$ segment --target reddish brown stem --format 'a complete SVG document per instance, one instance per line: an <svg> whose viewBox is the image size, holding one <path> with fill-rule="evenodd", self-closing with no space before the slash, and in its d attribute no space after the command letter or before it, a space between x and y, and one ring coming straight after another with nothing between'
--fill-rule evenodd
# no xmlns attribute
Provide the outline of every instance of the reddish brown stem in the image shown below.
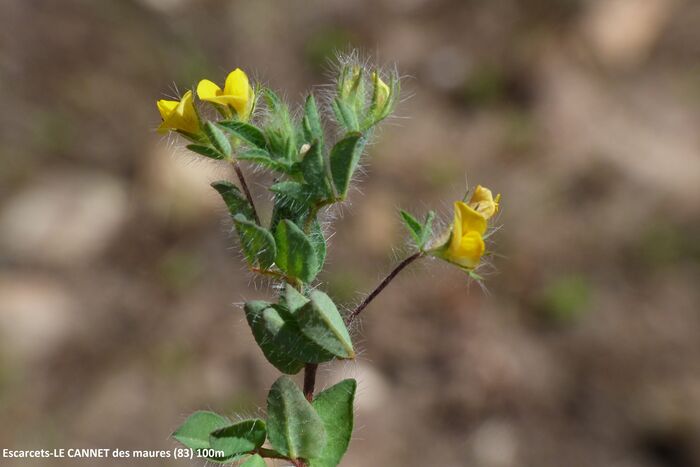
<svg viewBox="0 0 700 467"><path fill-rule="evenodd" d="M245 178L241 169L238 163L235 159L232 163L233 166L241 186L247 199L251 206L255 222L259 225L261 225L260 219L257 213L253 199Z"/></svg>
<svg viewBox="0 0 700 467"><path fill-rule="evenodd" d="M406 267L414 261L422 256L423 252L419 251L406 258L393 269L384 279L365 299L347 318L346 322L349 326L357 317L378 294L382 292L385 287Z"/></svg>
<svg viewBox="0 0 700 467"><path fill-rule="evenodd" d="M304 384L303 391L306 398L309 402L313 401L318 364L308 363L305 367L304 380Z"/></svg>

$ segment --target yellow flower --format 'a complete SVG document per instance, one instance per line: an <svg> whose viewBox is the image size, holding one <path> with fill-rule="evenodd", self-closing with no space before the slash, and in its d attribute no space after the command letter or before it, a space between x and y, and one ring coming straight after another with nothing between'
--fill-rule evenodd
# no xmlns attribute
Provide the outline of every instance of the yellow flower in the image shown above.
<svg viewBox="0 0 700 467"><path fill-rule="evenodd" d="M449 244L442 256L447 260L465 268L472 269L476 267L485 251L485 245L483 239L487 226L486 218L467 204L459 201L454 203L454 222L452 228L452 232Z"/></svg>
<svg viewBox="0 0 700 467"><path fill-rule="evenodd" d="M180 130L189 133L195 134L200 131L199 120L193 102L192 91L187 91L182 97L180 101L162 100L157 101L157 106L163 121L157 131L164 133L170 130Z"/></svg>
<svg viewBox="0 0 700 467"><path fill-rule="evenodd" d="M224 106L229 106L234 108L240 120L247 121L252 111L255 99L254 91L245 72L238 68L229 74L225 81L225 85L223 90L216 84L209 80L204 79L199 82L197 89L197 94L201 100Z"/></svg>
<svg viewBox="0 0 700 467"><path fill-rule="evenodd" d="M500 194L498 194L494 199L491 190L478 184L468 204L471 208L488 220L492 216L497 213L499 208Z"/></svg>

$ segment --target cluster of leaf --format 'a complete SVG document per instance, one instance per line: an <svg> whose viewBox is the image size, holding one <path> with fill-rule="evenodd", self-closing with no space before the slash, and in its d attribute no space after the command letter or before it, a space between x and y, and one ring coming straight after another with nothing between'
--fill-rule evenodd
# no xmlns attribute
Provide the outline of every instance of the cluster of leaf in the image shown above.
<svg viewBox="0 0 700 467"><path fill-rule="evenodd" d="M285 282L276 303L250 300L244 307L246 317L256 341L268 361L284 374L294 375L308 364L316 364L336 359L353 359L355 352L345 322L333 301L323 292L311 290L310 286L324 265L327 244L318 216L321 208L344 200L373 128L391 113L398 98L399 80L392 75L387 85L380 77L359 66L347 65L341 68L330 107L340 134L332 145L327 137L316 98L310 93L297 118L275 92L266 88L258 89L258 99L264 102L266 110L261 122L246 122L236 119L204 122L203 135L187 148L209 158L253 163L275 173L275 183L268 187L274 201L271 217L267 223L260 222L253 206L237 186L227 181L219 181L212 184L223 199L231 215L243 255L253 271ZM212 448L224 451L224 457L214 460L226 463L250 456L244 465L252 467L265 464L256 456L301 459L316 467L336 466L346 448L352 429L352 406L355 382L349 379L322 393L310 404L299 389L290 379L283 377L275 383L268 398L268 421L250 420L231 425L219 415L203 412L195 413L173 436L192 449ZM274 452L261 447L267 438Z"/></svg>
<svg viewBox="0 0 700 467"><path fill-rule="evenodd" d="M353 405L356 388L356 381L348 378L318 394L312 402L307 401L300 389L288 376L282 376L273 385L267 397L267 419L248 419L234 423L216 413L205 411L196 412L173 434L174 438L210 461L223 464L241 461L243 467L261 467L266 465L263 457L286 459L305 459L310 467L334 467L338 465L348 446L353 430ZM272 448L262 447L267 440ZM206 456L215 451L219 457Z"/></svg>

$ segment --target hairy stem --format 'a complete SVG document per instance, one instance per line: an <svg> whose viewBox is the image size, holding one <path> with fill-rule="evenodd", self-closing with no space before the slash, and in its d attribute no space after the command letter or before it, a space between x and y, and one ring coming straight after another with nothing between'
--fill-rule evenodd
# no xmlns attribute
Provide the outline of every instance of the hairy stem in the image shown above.
<svg viewBox="0 0 700 467"><path fill-rule="evenodd" d="M353 322L356 318L383 290L403 269L417 259L423 256L424 252L420 251L406 258L393 269L384 279L363 301L347 318L346 322L348 325Z"/></svg>
<svg viewBox="0 0 700 467"><path fill-rule="evenodd" d="M257 212L253 199L242 171L237 160L233 160L232 163L240 184L242 188L247 199L251 206L255 222L259 225L261 225L260 219Z"/></svg>

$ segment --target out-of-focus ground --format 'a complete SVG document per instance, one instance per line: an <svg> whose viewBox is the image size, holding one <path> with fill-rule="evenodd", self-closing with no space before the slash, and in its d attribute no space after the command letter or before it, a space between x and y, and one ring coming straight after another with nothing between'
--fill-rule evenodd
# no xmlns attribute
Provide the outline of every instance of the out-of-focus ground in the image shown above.
<svg viewBox="0 0 700 467"><path fill-rule="evenodd" d="M487 294L458 271L431 260L411 267L370 306L355 339L363 351L357 362L323 367L320 386L347 375L360 379L356 433L343 466L544 467L554 466L679 467L700 465L700 5L694 0L501 0L231 1L215 0L1 0L0 11L0 448L100 447L156 450L175 446L167 435L193 410L207 408L231 415L258 413L276 373L256 348L238 305L245 299L270 296L269 284L253 281L236 253L224 210L208 182L231 175L226 168L194 159L152 131L160 123L154 101L205 77L219 81L239 65L299 103L309 85L328 83L324 67L336 48L356 47L407 74L399 117L384 125L367 158L366 174L336 225L322 286L348 307L358 302L399 258L407 241L396 211L401 206L419 214L437 206L448 223L451 200L462 197L466 181L488 185L503 194L502 229L495 234ZM127 465L124 461L3 461L2 466ZM182 460L129 461L130 465L194 465ZM252 176L254 186L268 179L262 172ZM257 186L258 202L265 205L268 196Z"/></svg>

